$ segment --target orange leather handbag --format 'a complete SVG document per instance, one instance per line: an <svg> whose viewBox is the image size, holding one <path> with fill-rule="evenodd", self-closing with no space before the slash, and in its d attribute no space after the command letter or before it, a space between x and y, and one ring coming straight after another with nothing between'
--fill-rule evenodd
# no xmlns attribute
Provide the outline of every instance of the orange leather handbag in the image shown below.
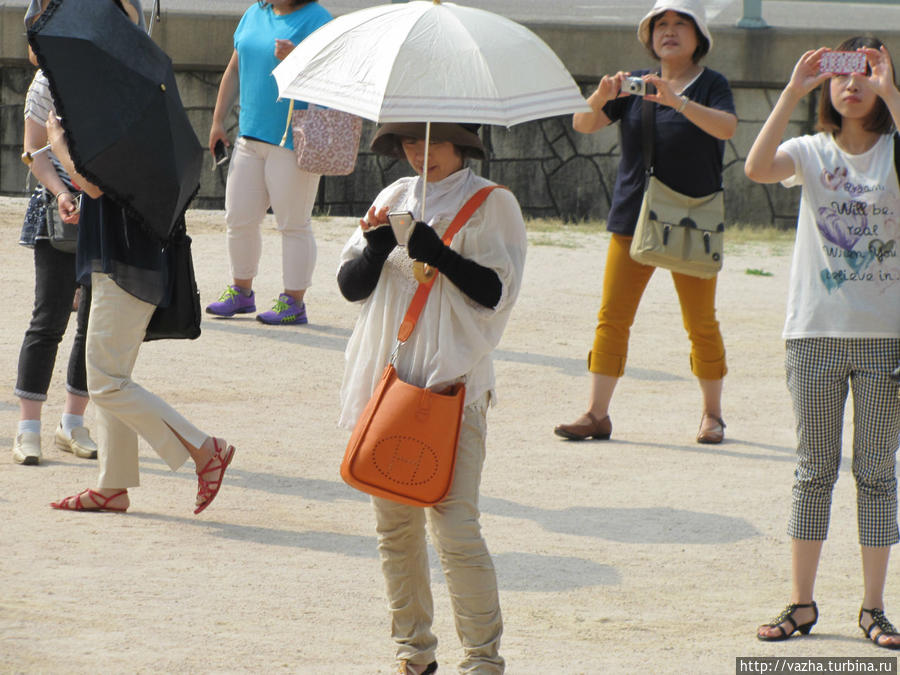
<svg viewBox="0 0 900 675"><path fill-rule="evenodd" d="M443 392L436 392L409 384L399 379L393 363L388 363L379 383L357 422L347 446L341 467L341 476L348 484L361 491L383 498L415 506L432 506L443 500L449 492L453 479L459 434L465 399L465 385L459 382ZM424 307L436 277L425 283L420 283L398 332L398 340L401 345L409 338ZM457 214L443 237L443 242L447 245L496 186L488 186L476 192Z"/></svg>

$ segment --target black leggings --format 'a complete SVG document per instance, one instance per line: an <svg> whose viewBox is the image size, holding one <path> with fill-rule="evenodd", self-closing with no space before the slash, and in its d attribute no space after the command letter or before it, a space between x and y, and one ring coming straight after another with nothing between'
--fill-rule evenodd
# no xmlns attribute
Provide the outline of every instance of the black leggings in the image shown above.
<svg viewBox="0 0 900 675"><path fill-rule="evenodd" d="M35 275L35 300L31 322L25 334L18 361L18 372L15 395L21 398L40 401L46 400L59 345L68 325L77 284L75 280L75 255L59 251L51 246L47 240L37 240L34 249ZM66 388L71 393L83 396L88 396L85 363L85 340L90 304L90 287L84 287L77 315L76 333L69 358Z"/></svg>

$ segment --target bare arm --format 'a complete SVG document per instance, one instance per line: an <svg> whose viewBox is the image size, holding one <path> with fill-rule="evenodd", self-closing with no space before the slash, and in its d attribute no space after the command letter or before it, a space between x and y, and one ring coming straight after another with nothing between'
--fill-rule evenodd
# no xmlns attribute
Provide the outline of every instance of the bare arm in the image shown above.
<svg viewBox="0 0 900 675"><path fill-rule="evenodd" d="M892 62L886 48L882 46L880 50L865 48L861 50L865 53L871 69L871 75L867 76L861 75L853 75L854 79L858 82L866 82L885 103L889 110L893 120L895 128L900 129L900 93L894 83Z"/></svg>
<svg viewBox="0 0 900 675"><path fill-rule="evenodd" d="M586 101L592 109L591 113L576 113L573 117L573 128L580 133L591 134L609 125L611 121L602 110L604 105L618 96L620 92L622 80L628 76L627 72L621 71L611 76L603 76L597 88Z"/></svg>
<svg viewBox="0 0 900 675"><path fill-rule="evenodd" d="M689 99L685 100L674 92L667 82L654 74L647 74L644 79L655 86L656 94L647 94L645 99L679 110L683 116L703 131L716 139L725 140L732 138L737 128L738 121L737 116L729 112L705 106Z"/></svg>
<svg viewBox="0 0 900 675"><path fill-rule="evenodd" d="M75 197L60 177L45 151L33 157L30 169L37 179L57 200L57 207L64 222L75 225L78 221L78 212ZM47 145L48 139L46 127L30 117L26 117L23 150L27 153L33 153Z"/></svg>
<svg viewBox="0 0 900 675"><path fill-rule="evenodd" d="M214 156L214 148L217 142L221 140L227 147L231 145L227 137L224 125L225 118L234 106L239 93L239 65L238 54L235 49L220 82L209 137L209 150Z"/></svg>
<svg viewBox="0 0 900 675"><path fill-rule="evenodd" d="M820 49L806 52L797 63L788 84L783 91L753 144L746 159L744 169L748 178L759 183L775 183L786 179L793 175L796 170L793 159L786 153L777 151L786 130L792 114L800 100L822 82L831 76L827 73L819 73L819 63L822 54L826 52L827 48Z"/></svg>
<svg viewBox="0 0 900 675"><path fill-rule="evenodd" d="M80 186L84 192L92 198L96 199L103 195L102 190L88 180L77 171L70 155L64 131L55 113L50 113L46 125L47 135L54 153L72 180Z"/></svg>
<svg viewBox="0 0 900 675"><path fill-rule="evenodd" d="M50 159L48 153L43 152L33 157L31 171L40 183L54 195L64 191L68 189L59 176ZM47 145L48 139L46 127L30 117L25 117L23 150L27 153L33 153Z"/></svg>
<svg viewBox="0 0 900 675"><path fill-rule="evenodd" d="M694 101L689 100L682 111L683 116L706 133L720 140L727 140L732 138L737 129L738 119L733 113L704 106Z"/></svg>

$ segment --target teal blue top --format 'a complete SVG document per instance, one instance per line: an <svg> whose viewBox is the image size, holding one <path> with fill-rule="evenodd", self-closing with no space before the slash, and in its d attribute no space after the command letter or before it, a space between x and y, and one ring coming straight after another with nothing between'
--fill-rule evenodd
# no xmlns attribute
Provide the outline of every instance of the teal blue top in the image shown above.
<svg viewBox="0 0 900 675"><path fill-rule="evenodd" d="M234 47L238 54L240 91L240 111L239 122L240 134L273 144L279 144L284 133L289 107L289 99L278 100L277 84L272 72L279 62L275 55L275 39L285 39L297 44L332 18L329 12L315 1L285 15L276 15L270 6L262 6L255 1L244 14L234 34ZM295 109L307 108L306 102L295 102ZM288 134L286 147L293 149L292 136Z"/></svg>

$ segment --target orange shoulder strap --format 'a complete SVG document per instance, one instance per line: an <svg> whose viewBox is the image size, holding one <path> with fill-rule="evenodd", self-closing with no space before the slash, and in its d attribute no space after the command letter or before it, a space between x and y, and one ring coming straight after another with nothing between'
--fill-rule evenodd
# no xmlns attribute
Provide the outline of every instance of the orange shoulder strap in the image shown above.
<svg viewBox="0 0 900 675"><path fill-rule="evenodd" d="M437 277L437 273L428 283L420 283L412 300L398 332L398 340L403 343L409 338L424 307L432 287ZM445 245L449 245L455 235L468 221L474 213L483 203L492 191L503 186L493 185L478 190L464 205L457 214L441 239Z"/></svg>

